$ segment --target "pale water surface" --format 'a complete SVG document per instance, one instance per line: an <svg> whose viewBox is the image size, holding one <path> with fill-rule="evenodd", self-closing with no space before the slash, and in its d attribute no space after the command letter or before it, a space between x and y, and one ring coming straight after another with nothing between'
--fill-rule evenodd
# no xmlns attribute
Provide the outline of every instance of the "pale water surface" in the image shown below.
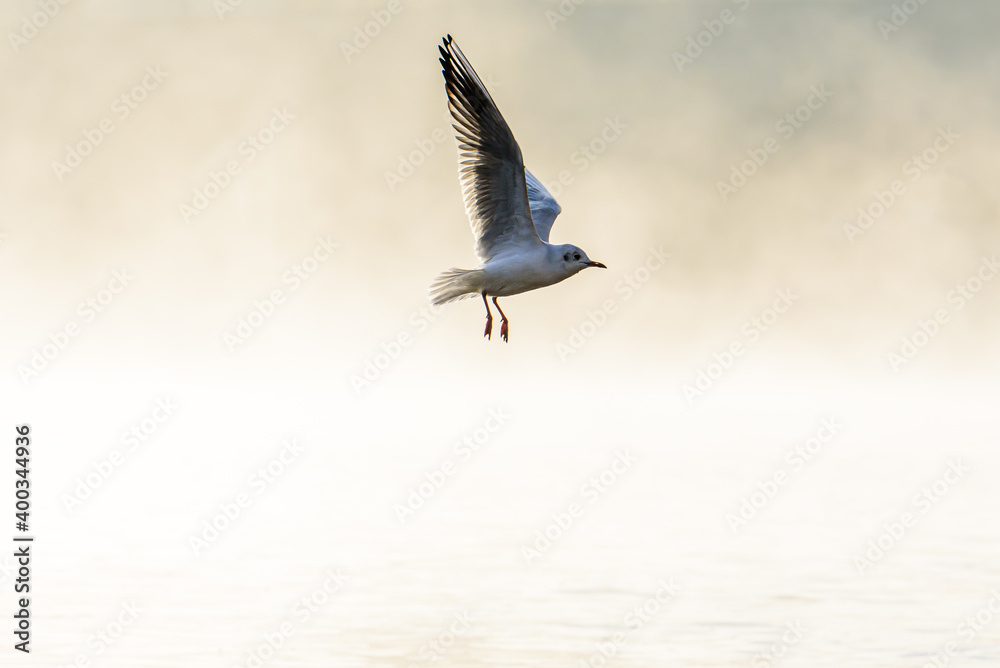
<svg viewBox="0 0 1000 668"><path fill-rule="evenodd" d="M995 399L988 392L966 395L929 391L774 393L734 388L689 408L676 392L579 390L552 399L544 386L479 397L428 393L387 388L377 401L346 404L337 392L299 385L292 394L228 386L172 388L183 407L79 508L69 513L58 500L90 466L89 458L65 451L46 454L45 445L100 423L100 406L115 395L127 405L127 388L108 385L86 396L52 389L46 399L67 409L67 421L38 432L38 479L53 488L39 514L35 638L38 665L68 666L79 653L101 666L256 666L251 657L288 621L291 631L265 666L602 666L602 647L614 666L921 666L950 641L958 642L954 665L999 665L1000 625L987 610L1000 606L1000 538L994 512L998 502ZM243 491L253 501L198 557L188 543L205 520ZM393 508L447 459L456 467L444 484L402 525ZM278 455L287 436L306 448L260 495L248 482L254 471ZM854 559L908 510L917 519L878 561L860 573ZM780 469L788 479L747 523L734 532L726 518ZM466 462L452 445L484 424L490 407L500 407L506 423ZM795 471L785 455L814 435L825 418L843 426L810 462ZM100 655L87 640L134 600L141 609L138 618ZM530 564L522 550L575 502L583 512ZM635 460L602 494L583 494L582 486L613 464L618 451ZM917 504L913 497L948 471L950 461L968 469L932 503ZM958 626L976 612L991 618L969 639ZM318 592L319 605L307 617L295 603ZM641 625L628 615L644 604L651 611ZM339 588L328 578L338 572L349 579Z"/></svg>

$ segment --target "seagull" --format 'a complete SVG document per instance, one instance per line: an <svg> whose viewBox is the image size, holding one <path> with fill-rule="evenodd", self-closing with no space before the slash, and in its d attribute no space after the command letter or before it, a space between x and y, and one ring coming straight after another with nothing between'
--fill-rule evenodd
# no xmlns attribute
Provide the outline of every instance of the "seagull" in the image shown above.
<svg viewBox="0 0 1000 668"><path fill-rule="evenodd" d="M481 263L473 270L455 268L441 273L430 286L430 300L436 306L481 294L487 313L484 337L490 340L493 320L487 297L491 298L502 320L500 333L503 341L508 341L509 323L496 299L552 285L568 278L588 267L606 268L604 264L591 260L583 250L571 244L549 244L549 233L562 208L540 181L525 168L519 146L484 84L451 36L447 35L439 48L450 112L453 118L460 154L460 174L466 210L475 240L475 251Z"/></svg>

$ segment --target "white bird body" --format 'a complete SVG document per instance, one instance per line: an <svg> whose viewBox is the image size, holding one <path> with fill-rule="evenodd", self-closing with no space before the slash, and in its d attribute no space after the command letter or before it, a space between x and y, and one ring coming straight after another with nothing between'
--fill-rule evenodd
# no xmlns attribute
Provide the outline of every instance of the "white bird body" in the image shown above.
<svg viewBox="0 0 1000 668"><path fill-rule="evenodd" d="M482 263L473 270L454 269L441 273L430 288L431 301L437 305L480 294L487 308L486 338L491 336L492 317L486 298L491 297L502 318L501 337L507 341L508 321L496 301L498 297L509 296L558 283L588 267L604 267L602 263L591 261L581 249L570 244L556 245L548 243L549 232L561 208L542 183L524 167L520 149L510 130L478 75L449 35L439 48L449 103L460 150L460 172L466 207L476 242L475 249Z"/></svg>
<svg viewBox="0 0 1000 668"><path fill-rule="evenodd" d="M493 257L483 265L484 276L482 289L490 296L509 296L557 283L577 272L570 273L553 255L559 255L556 247L546 243L515 253L509 253Z"/></svg>
<svg viewBox="0 0 1000 668"><path fill-rule="evenodd" d="M511 296L535 289L552 285L568 278L584 268L583 264L568 265L560 260L560 247L543 242L543 245L517 252L495 256L482 265L483 274L482 289L490 296Z"/></svg>

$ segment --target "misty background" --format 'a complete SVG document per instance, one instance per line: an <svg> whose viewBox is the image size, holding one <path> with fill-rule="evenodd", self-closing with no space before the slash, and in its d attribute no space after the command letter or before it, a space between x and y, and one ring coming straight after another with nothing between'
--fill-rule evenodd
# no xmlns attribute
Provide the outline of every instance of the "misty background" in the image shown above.
<svg viewBox="0 0 1000 668"><path fill-rule="evenodd" d="M17 366L122 266L136 274L135 283L52 368L95 363L140 373L150 364L249 369L261 363L327 378L353 369L406 326L436 273L451 266L474 266L436 50L442 34L453 33L483 77L521 145L526 164L549 185L566 169L573 179L557 197L564 208L552 240L578 244L611 269L508 302L513 338L507 350L494 345L483 364L549 364L560 361L554 347L646 259L649 246L663 247L672 258L559 373L615 368L653 377L698 365L786 286L802 298L762 345L779 360L894 378L886 356L997 248L991 178L995 172L1000 54L992 37L998 10L988 3L928 4L885 41L876 22L891 17L890 3L733 3L586 3L551 29L548 3L407 5L357 55L343 52L381 5L245 3L220 19L210 3L93 3L66 6L32 41L3 56L5 148L2 159L6 279L5 306L19 324L5 333L7 364ZM983 375L996 364L997 291L989 284L907 368L907 374ZM307 254L322 234L341 248L234 357L222 337ZM451 307L417 345L417 357L481 358L481 305L468 302ZM231 159L243 160L240 143L266 126L277 106L295 118L203 211L186 222L179 209ZM895 179L905 180L907 191L870 230L850 241L844 228ZM52 165L107 116L117 127L60 183ZM681 73L672 57L725 8L737 19ZM724 203L717 185L771 136L781 148ZM932 146L940 128L950 128L960 137L914 184L901 172L904 161ZM123 121L110 110L114 100L141 82L149 65L167 76ZM815 85L833 95L787 140L774 126L806 101ZM448 135L410 176L390 187L386 176L439 129ZM620 119L621 135L580 172L579 148L599 137L609 119ZM7 25L17 26L32 4L8 4Z"/></svg>
<svg viewBox="0 0 1000 668"><path fill-rule="evenodd" d="M563 2L75 1L62 5L13 0L0 7L0 240L2 395L8 424L30 422L36 435L34 508L40 541L37 640L47 666L69 665L119 608L137 596L149 612L100 659L107 665L242 665L296 599L321 585L329 568L344 568L355 580L283 647L273 665L410 665L459 609L474 609L480 621L443 659L446 665L577 665L669 576L683 583L676 603L617 654L621 666L670 660L688 665L735 665L760 656L797 619L812 629L785 665L920 665L944 646L963 617L985 605L996 582L995 451L1000 285L989 269L1000 246L994 181L1000 170L1000 6L987 2ZM511 323L510 343L482 339L483 307L478 298L431 311L425 290L438 271L475 265L436 47L450 32L482 77L520 144L526 165L554 192L562 207L551 241L576 244L609 268L500 302ZM536 568L520 552L623 447L641 462ZM957 457L974 468L870 576L859 577L852 559ZM847 425L830 448L741 534L725 518L831 416ZM305 453L206 554L193 554L190 541L292 437L307 445ZM511 420L408 524L394 508L498 408ZM179 406L78 507L66 500L156 409L158 399ZM967 659L996 660L996 626L961 647ZM783 294L795 296L786 312L767 312ZM859 210L876 211L885 211L859 230Z"/></svg>

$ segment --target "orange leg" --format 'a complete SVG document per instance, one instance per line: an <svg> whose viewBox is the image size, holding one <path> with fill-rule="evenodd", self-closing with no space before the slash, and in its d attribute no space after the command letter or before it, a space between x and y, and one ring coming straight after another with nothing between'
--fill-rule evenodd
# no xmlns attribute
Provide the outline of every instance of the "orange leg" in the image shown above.
<svg viewBox="0 0 1000 668"><path fill-rule="evenodd" d="M487 300L487 296L485 290L482 294L483 301L487 311L487 316L486 325L485 329L484 336L489 339L491 338L492 326L492 317ZM496 303L495 298L494 299L494 303ZM506 327L505 323L503 327ZM506 323L506 320L503 321Z"/></svg>
<svg viewBox="0 0 1000 668"><path fill-rule="evenodd" d="M502 319L501 328L501 337L506 343L508 340L508 336L509 330L508 321L500 307L497 301L497 297L493 297L492 300L494 305L500 314Z"/></svg>

